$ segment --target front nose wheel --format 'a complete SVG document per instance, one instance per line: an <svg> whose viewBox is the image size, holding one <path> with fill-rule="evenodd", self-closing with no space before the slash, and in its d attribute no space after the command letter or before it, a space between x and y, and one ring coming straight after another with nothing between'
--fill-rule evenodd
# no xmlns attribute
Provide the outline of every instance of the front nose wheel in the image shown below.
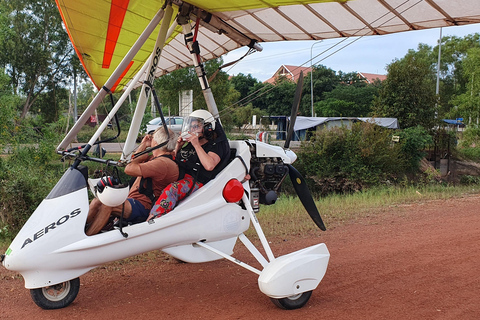
<svg viewBox="0 0 480 320"><path fill-rule="evenodd" d="M270 298L273 303L278 307L289 310L301 308L307 303L310 298L312 291L308 291L300 294L280 299Z"/></svg>
<svg viewBox="0 0 480 320"><path fill-rule="evenodd" d="M80 282L79 277L62 283L50 286L30 290L31 296L34 302L40 307L44 309L57 309L66 307L72 303L75 299L79 291L80 286Z"/></svg>

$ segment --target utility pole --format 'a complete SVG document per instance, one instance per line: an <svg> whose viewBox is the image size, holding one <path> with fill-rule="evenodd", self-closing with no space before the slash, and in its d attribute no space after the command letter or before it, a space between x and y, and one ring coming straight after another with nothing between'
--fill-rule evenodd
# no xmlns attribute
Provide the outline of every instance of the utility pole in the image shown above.
<svg viewBox="0 0 480 320"><path fill-rule="evenodd" d="M438 108L439 96L439 92L440 72L441 55L442 39L442 27L440 27L440 35L438 43L439 45L439 49L437 65L437 73L436 86L436 90L437 102L435 106L435 120L438 116Z"/></svg>
<svg viewBox="0 0 480 320"><path fill-rule="evenodd" d="M311 70L310 74L311 82L311 114L312 118L314 116L313 99L313 46L318 43L320 43L324 40L318 40L313 43L311 47L311 60L310 58Z"/></svg>

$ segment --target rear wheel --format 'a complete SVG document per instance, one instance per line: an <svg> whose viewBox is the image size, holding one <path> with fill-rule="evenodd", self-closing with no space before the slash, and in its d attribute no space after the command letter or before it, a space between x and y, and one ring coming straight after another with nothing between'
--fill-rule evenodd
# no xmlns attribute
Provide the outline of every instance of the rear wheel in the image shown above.
<svg viewBox="0 0 480 320"><path fill-rule="evenodd" d="M79 277L65 282L50 286L30 290L31 296L34 302L40 307L44 309L57 309L66 307L72 303L75 299L79 291L80 286L80 282Z"/></svg>
<svg viewBox="0 0 480 320"><path fill-rule="evenodd" d="M301 308L307 303L310 298L312 291L308 291L299 294L284 298L279 299L271 298L270 298L273 303L278 307L288 310L296 309Z"/></svg>

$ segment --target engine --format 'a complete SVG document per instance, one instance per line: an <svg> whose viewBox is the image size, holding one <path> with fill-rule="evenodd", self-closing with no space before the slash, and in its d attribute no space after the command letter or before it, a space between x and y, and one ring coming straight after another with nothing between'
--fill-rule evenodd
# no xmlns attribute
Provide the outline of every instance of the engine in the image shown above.
<svg viewBox="0 0 480 320"><path fill-rule="evenodd" d="M250 148L252 156L250 166L250 182L252 206L255 212L258 212L259 208L259 204L271 205L277 200L277 194L280 190L281 185L288 173L288 166L285 165L281 157L276 156L273 154L260 153L261 157L257 151L257 145L252 144ZM283 149L279 149L283 152Z"/></svg>

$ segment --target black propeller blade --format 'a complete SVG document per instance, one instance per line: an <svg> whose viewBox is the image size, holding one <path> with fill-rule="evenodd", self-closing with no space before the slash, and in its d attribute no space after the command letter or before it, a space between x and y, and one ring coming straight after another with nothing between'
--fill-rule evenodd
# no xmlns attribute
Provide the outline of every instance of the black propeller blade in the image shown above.
<svg viewBox="0 0 480 320"><path fill-rule="evenodd" d="M321 230L325 231L326 228L322 220L305 180L299 172L292 165L288 164L289 171L289 175L295 190L307 212L315 223ZM296 90L292 107L289 127L284 148L289 148L298 111L300 103L303 84L303 71L301 71L297 84Z"/></svg>
<svg viewBox="0 0 480 320"><path fill-rule="evenodd" d="M299 108L301 98L303 83L303 71L301 71L299 77L297 84L296 90L292 107L289 126L285 143L284 148L289 148L290 143L293 133L293 131L297 115Z"/></svg>
<svg viewBox="0 0 480 320"><path fill-rule="evenodd" d="M315 223L321 230L325 231L326 229L318 210L315 204L312 196L306 182L300 173L291 165L287 164L289 171L289 175L295 190L306 210L312 219Z"/></svg>

